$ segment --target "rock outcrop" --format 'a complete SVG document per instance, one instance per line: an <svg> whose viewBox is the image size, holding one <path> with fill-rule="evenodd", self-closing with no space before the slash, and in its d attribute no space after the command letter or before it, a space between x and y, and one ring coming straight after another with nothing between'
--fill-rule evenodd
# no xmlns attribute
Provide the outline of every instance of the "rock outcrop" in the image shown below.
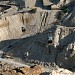
<svg viewBox="0 0 75 75"><path fill-rule="evenodd" d="M31 67L33 68L23 67L19 67L15 68L14 66L14 68L10 66L12 65L7 64L7 63L3 65L4 64L0 63L0 65L1 65L3 66L0 66L0 74L3 75L39 75L44 72L45 72L43 67L42 67L38 65Z"/></svg>
<svg viewBox="0 0 75 75"><path fill-rule="evenodd" d="M73 0L36 0L15 0L3 1L1 0L0 5L0 42L0 57L3 57L4 53L6 59L6 56L12 57L10 56L12 55L14 59L15 60L20 62L21 61L25 63L32 64L37 64L42 66L52 71L58 65L59 67L63 67L68 69L72 71L74 71L75 69L75 1ZM26 70L26 67L13 69L12 70L3 72L4 74L2 75L15 75L15 72L17 75L21 74L22 75L26 73L27 71L28 75L38 75L44 71L39 67L40 66L36 66L33 68L27 68ZM51 39L52 43L50 45L49 42L48 43L50 37L53 39ZM49 32L51 32L52 36L49 36ZM60 72L60 70L58 74L62 74ZM59 71L55 71L54 73L58 72ZM40 68L40 70L39 71L38 67ZM62 69L61 71L64 73Z"/></svg>
<svg viewBox="0 0 75 75"><path fill-rule="evenodd" d="M52 71L52 75L73 75L75 74L70 71L66 69L60 68L56 70L54 70Z"/></svg>

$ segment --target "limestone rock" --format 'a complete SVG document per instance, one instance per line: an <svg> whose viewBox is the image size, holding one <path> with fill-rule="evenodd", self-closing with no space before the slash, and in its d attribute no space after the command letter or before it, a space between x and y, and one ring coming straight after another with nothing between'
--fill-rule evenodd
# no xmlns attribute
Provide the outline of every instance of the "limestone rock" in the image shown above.
<svg viewBox="0 0 75 75"><path fill-rule="evenodd" d="M45 6L47 6L53 4L49 1L51 0L43 0L44 7Z"/></svg>
<svg viewBox="0 0 75 75"><path fill-rule="evenodd" d="M4 51L5 51L6 54L10 56L9 57L12 55L15 60L18 61L22 62L26 62L29 64L39 64L43 66L47 69L47 68L51 70L52 71L56 66L56 64L61 67L67 68L71 70L74 68L75 68L75 26L75 7L74 0L37 0L10 0L10 1L6 3L6 1L1 0L0 3L1 4L6 4L1 6L3 7L1 8L0 9L1 13L0 14L0 49ZM10 69L11 68L10 66L6 64L1 65L1 62L0 65L4 67L3 71L4 75L25 75L23 74L32 75L38 75L43 72L43 70L40 66L36 66L33 68L29 68L25 67ZM48 9L46 9L50 7L50 4L52 8L59 8L65 5L70 5L67 7L71 10L68 12L63 12L63 10L51 9L53 10ZM48 34L51 30L53 36L52 37L52 42L49 47L48 45ZM62 70L62 73L68 73L68 71L63 69L56 71L55 69L54 73L61 74L61 72ZM59 10L59 12L61 11L61 16L59 15L57 15L61 17L59 20L56 18L56 14ZM33 8L36 8L36 10L35 12ZM48 52L51 51L51 54ZM2 51L0 54L3 54ZM25 10L26 8L27 10L27 11ZM13 3L14 1L14 5ZM6 5L8 6L5 6ZM60 73L57 73L58 72Z"/></svg>
<svg viewBox="0 0 75 75"><path fill-rule="evenodd" d="M16 68L12 69L12 68L9 70L2 71L2 74L5 75L13 75L11 74L16 75L39 75L44 72L44 68L41 68L43 67L36 65L38 66L36 66L33 68L24 67L20 68ZM4 69L7 67L8 67L6 64L6 67Z"/></svg>
<svg viewBox="0 0 75 75"><path fill-rule="evenodd" d="M20 69L21 71L22 69L23 73L30 75L36 75L34 74L38 75L44 72L44 69L40 66L34 66L36 67L32 68L29 69L25 67Z"/></svg>
<svg viewBox="0 0 75 75"><path fill-rule="evenodd" d="M34 8L37 0L26 0L25 3L26 9L28 7L32 8L33 6Z"/></svg>
<svg viewBox="0 0 75 75"><path fill-rule="evenodd" d="M52 71L52 75L73 75L75 74L70 71L66 69L60 68L56 70L54 70Z"/></svg>

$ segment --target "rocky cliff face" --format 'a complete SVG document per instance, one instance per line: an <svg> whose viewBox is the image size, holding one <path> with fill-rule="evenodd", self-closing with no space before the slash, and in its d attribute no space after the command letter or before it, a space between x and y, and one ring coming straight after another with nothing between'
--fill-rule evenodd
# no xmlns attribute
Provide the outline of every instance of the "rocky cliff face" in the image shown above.
<svg viewBox="0 0 75 75"><path fill-rule="evenodd" d="M74 0L55 0L57 1L50 0L52 1L46 0L28 0L22 1L22 0L20 1L24 3L24 6L21 5L23 4L19 2L20 0L18 2L15 0L13 1L7 2L7 3L5 2L8 8L5 8L5 5L1 6L0 19L0 48L2 52L3 50L6 54L11 56L11 55L17 60L15 61L19 61L20 58L21 60L21 61L25 63L36 64L41 65L52 70L55 66L54 64L58 65L61 67L67 68L73 70L75 65L75 13L75 5ZM52 38L52 44L49 45L48 42L48 34L51 30ZM52 65L54 66L51 66Z"/></svg>
<svg viewBox="0 0 75 75"><path fill-rule="evenodd" d="M74 43L75 43L75 36L74 36L75 35L75 28L74 27L65 27L64 29L63 28L61 28L62 32L61 31L59 31L58 35L55 35L58 36L59 39L55 40L57 42L58 46L57 46L57 50L58 50L57 62L60 66L63 65L63 67L68 67L69 69L70 67L74 66L74 63L72 63L74 61L74 58L72 59L73 56L74 56L74 51L75 51L75 44ZM61 61L61 63L59 63ZM64 63L65 65L63 65ZM59 40L57 41L57 40ZM61 32L61 33L60 32ZM72 63L72 64L71 63ZM71 64L71 65L70 64Z"/></svg>
<svg viewBox="0 0 75 75"><path fill-rule="evenodd" d="M21 38L23 36L28 36L29 34L29 36L33 34L33 35L37 33L42 32L46 30L52 26L50 24L55 21L57 20L53 17L53 19L50 17L51 13L52 12L52 15L56 14L53 12L55 11L48 12L45 11L41 12L43 11L38 12L38 11L35 13L23 13L25 14L19 13L15 15L3 17L0 21L0 23L1 29L0 27L1 32L0 36L1 40L0 38L1 42L3 40L14 39ZM22 28L26 29L25 30L24 32ZM5 30L6 31L3 30L4 28ZM51 22L50 20L51 18ZM2 34L3 33L5 34Z"/></svg>

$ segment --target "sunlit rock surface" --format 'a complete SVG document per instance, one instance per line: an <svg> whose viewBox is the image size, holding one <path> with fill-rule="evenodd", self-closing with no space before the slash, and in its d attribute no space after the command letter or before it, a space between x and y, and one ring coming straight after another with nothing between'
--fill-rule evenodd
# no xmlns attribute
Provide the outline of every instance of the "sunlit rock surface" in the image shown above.
<svg viewBox="0 0 75 75"><path fill-rule="evenodd" d="M3 72L4 74L2 75L15 75L15 73L18 75L23 75L23 73L27 72L28 74L29 75L49 75L52 71L52 74L55 73L55 75L66 75L62 73L66 73L67 75L71 73L73 74L75 70L75 1L73 0L8 0L5 1L1 0L0 3L0 57L3 59L11 59L20 63L22 63L30 65L34 65L38 64L40 69L40 70L35 67L34 66L35 70L30 68L19 68L12 67L15 68L9 71ZM47 72L48 73L44 73L42 69L41 71L40 65L41 66L45 68L45 72ZM52 43L50 45L49 42L49 37L53 38L51 39ZM57 66L61 67L66 68L66 69L60 69L59 71ZM49 33L50 31L52 36L49 36ZM71 71L65 70L67 69L68 69ZM21 72L16 72L19 71ZM7 65L6 63L5 65ZM10 69L9 67L8 69ZM0 70L2 70L1 68ZM55 70L56 69L58 70Z"/></svg>

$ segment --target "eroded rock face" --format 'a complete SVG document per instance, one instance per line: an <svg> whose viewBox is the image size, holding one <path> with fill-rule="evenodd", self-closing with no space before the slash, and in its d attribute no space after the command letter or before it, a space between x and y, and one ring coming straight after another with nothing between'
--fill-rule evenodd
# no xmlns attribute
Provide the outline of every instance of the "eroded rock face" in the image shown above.
<svg viewBox="0 0 75 75"><path fill-rule="evenodd" d="M35 7L36 3L37 0L26 0L25 3L26 8L29 7Z"/></svg>
<svg viewBox="0 0 75 75"><path fill-rule="evenodd" d="M75 66L74 60L75 62L75 56L74 58L75 54L74 45L75 47L74 43L74 42L68 45L68 46L64 48L62 52L58 53L57 60L57 64L60 66L62 66L69 69L73 70L74 64Z"/></svg>
<svg viewBox="0 0 75 75"><path fill-rule="evenodd" d="M75 26L75 13L74 15L75 11L75 6L71 12L66 15L68 16L64 16L62 20L64 21L63 22L62 24L66 25L67 23L67 26L73 26L71 27ZM65 20L63 20L63 19L64 19Z"/></svg>
<svg viewBox="0 0 75 75"><path fill-rule="evenodd" d="M0 36L0 40L3 41L1 40L14 39L21 38L21 36L23 36L25 34L27 36L31 34L33 34L33 35L39 32L42 32L46 30L52 26L50 25L54 22L56 22L57 18L55 18L55 17L57 10L52 10L48 12L46 11L38 11L37 9L36 13L25 13L23 14L21 13L13 15L11 12L12 15L8 16L9 14L7 16L7 13L1 14L4 16L0 17L3 19L0 19L0 28L1 26L0 31L1 31ZM73 10L73 11L62 17L64 18L60 19L63 20L62 25L65 26L74 26L75 25L74 21L75 23L75 15L74 14L75 10ZM38 2L38 0L37 1L35 0L30 2L27 0L25 0L29 2L28 3L34 2L32 3ZM12 7L9 9L4 11L6 12L11 11L12 12L11 10L13 10L11 9ZM19 10L16 8L16 6L13 8L14 9L13 12L15 11ZM60 1L63 2L62 0ZM24 28L24 32L23 30ZM16 32L18 33L15 33Z"/></svg>
<svg viewBox="0 0 75 75"><path fill-rule="evenodd" d="M0 39L1 41L4 40L11 39L15 39L20 38L25 35L26 36L28 36L29 34L29 36L33 34L33 35L39 32L42 32L51 27L51 25L50 24L54 21L55 21L54 17L53 20L51 20L51 22L48 20L52 18L50 18L50 12L37 12L35 13L27 13L21 14L21 13L14 15L5 17L0 20L0 28L1 26L0 31L1 31L0 35ZM23 30L24 27L24 32Z"/></svg>
<svg viewBox="0 0 75 75"><path fill-rule="evenodd" d="M75 43L74 45L75 41L75 35L74 37L75 33L75 28L73 27L64 27L66 28L61 27L57 27L55 34L55 38L53 39L55 39L54 43L55 41L55 45L57 48L57 52L58 50L57 54L58 52L57 59L56 60L58 65L68 68L73 67L74 66L74 62L75 48ZM57 40L56 41L56 39L57 39ZM73 62L73 63L72 64L72 62Z"/></svg>
<svg viewBox="0 0 75 75"><path fill-rule="evenodd" d="M61 67L64 67L69 69L71 68L73 69L75 65L75 26L75 9L74 0L71 2L73 0L56 0L55 2L52 0L51 1L47 0L24 0L26 1L21 0L14 0L15 4L19 4L21 6L12 6L12 7L5 10L5 7L0 9L1 10L0 17L0 49L4 51L8 54L11 55L11 52L14 58L15 56L16 60L16 61L20 59L25 62L35 64L39 64L44 66L45 67L50 68L53 62L53 67L55 63ZM51 10L49 7L52 3L53 4L52 7L57 8L59 8L64 5L69 5L68 9L70 9L71 7L72 10L68 12L63 12L63 10ZM53 39L52 38L52 43L49 47L48 44L48 32L51 31L52 31ZM59 11L61 11L61 17L59 20L56 17L56 13ZM32 70L31 71L27 69L30 73L29 74L33 71L34 73L34 70ZM4 72L4 74L8 74L8 70L7 72ZM50 55L49 51L50 49L51 53ZM35 8L34 8L36 5L36 11ZM8 5L9 1L8 3L5 5ZM24 3L22 6L22 2ZM47 7L49 9L47 11ZM22 8L27 7L24 9ZM24 68L20 68L23 69L24 71ZM59 17L60 15L60 14L58 15ZM12 2L11 0L10 3ZM22 73L17 73L20 74ZM21 3L19 2L21 1ZM26 6L25 4L26 2ZM26 10L27 8L27 12ZM35 10L35 12L33 11ZM36 73L38 73L37 71ZM9 74L11 74L10 72ZM13 74L15 74L14 72ZM24 10L21 10L22 9Z"/></svg>
<svg viewBox="0 0 75 75"><path fill-rule="evenodd" d="M55 44L54 42L55 46L56 44L61 46L65 45L65 46L69 44L70 43L75 41L75 37L74 39L75 35L74 37L75 32L75 28L73 27L67 27L61 26L57 26L55 33L54 40ZM57 40L56 41L56 39L57 39Z"/></svg>

